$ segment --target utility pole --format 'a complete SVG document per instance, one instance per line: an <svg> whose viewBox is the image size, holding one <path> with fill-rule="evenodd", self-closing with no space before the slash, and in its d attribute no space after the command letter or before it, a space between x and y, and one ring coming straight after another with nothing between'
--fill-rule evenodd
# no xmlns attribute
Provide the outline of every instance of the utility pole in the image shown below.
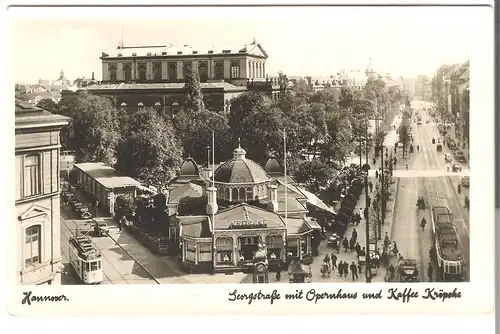
<svg viewBox="0 0 500 334"><path fill-rule="evenodd" d="M386 202L385 189L385 185L384 164L384 152L383 152L381 156L381 190L382 194L381 195L381 204L382 208L381 210L382 218L382 222L386 223L385 222L386 207L385 200ZM379 221L378 228L378 239L381 240L381 225ZM382 151L384 151L384 146L382 144Z"/></svg>
<svg viewBox="0 0 500 334"><path fill-rule="evenodd" d="M366 222L365 234L366 238L366 264L365 268L366 278L366 283L371 283L371 271L370 250L370 239L369 235L370 231L368 203L368 171L366 171L364 180L365 184L365 201L366 211L367 213L365 218Z"/></svg>

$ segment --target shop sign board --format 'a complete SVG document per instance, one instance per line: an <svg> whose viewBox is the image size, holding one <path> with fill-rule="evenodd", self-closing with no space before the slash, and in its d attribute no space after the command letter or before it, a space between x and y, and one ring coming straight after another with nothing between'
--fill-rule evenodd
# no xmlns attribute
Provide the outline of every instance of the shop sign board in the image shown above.
<svg viewBox="0 0 500 334"><path fill-rule="evenodd" d="M235 220L231 222L229 226L230 229L248 229L263 228L267 228L267 224L265 220Z"/></svg>

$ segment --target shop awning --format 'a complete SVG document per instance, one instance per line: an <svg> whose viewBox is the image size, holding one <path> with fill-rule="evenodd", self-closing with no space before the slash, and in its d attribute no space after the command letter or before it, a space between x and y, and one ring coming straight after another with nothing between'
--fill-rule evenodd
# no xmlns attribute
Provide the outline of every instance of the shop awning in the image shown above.
<svg viewBox="0 0 500 334"><path fill-rule="evenodd" d="M307 197L307 203L326 211L335 215L337 214L334 209L325 204L322 200L312 193L300 188L301 192Z"/></svg>

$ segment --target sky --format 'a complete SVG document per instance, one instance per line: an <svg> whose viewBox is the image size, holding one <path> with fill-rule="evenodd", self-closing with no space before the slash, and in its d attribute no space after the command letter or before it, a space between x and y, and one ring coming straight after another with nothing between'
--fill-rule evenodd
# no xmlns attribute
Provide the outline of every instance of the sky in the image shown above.
<svg viewBox="0 0 500 334"><path fill-rule="evenodd" d="M165 45L171 43L175 45L208 46L241 46L256 39L268 53L267 73L271 75L281 71L290 76L328 76L342 69L360 69L363 73L371 56L375 71L410 78L422 74L432 75L440 65L463 62L470 58L475 46L475 28L489 11L488 8L454 7L419 8L399 7L301 7L261 8L135 8L63 9L51 8L46 10L12 9L8 11L8 62L16 65L7 69L17 83L36 83L40 78L56 80L62 68L68 79L73 80L82 76L90 77L93 71L98 81L101 77L101 52L109 52L116 49L123 33L125 46L140 45Z"/></svg>

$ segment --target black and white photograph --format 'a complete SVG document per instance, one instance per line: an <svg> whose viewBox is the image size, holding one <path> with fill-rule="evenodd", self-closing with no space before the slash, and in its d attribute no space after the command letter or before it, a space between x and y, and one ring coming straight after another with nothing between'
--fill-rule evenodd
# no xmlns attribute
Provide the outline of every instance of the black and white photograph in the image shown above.
<svg viewBox="0 0 500 334"><path fill-rule="evenodd" d="M486 264L475 262L493 243L479 239L493 229L493 222L481 218L489 179L489 146L482 152L476 142L493 136L488 106L474 110L477 86L484 83L488 95L492 89L474 64L493 65L475 58L489 41L479 41L477 30L483 14L468 8L340 7L288 7L161 8L137 9L98 8L93 16L79 15L87 10L51 8L28 14L26 7L11 12L8 32L10 85L5 88L15 104L15 166L10 177L15 191L15 223L9 238L9 281L16 285L50 285L83 287L92 294L106 286L144 285L239 284L227 292L250 288L252 284L272 284L272 289L311 289L299 282L334 290L376 286L376 290L400 286L423 289L429 283L451 291L465 287L479 277Z"/></svg>

